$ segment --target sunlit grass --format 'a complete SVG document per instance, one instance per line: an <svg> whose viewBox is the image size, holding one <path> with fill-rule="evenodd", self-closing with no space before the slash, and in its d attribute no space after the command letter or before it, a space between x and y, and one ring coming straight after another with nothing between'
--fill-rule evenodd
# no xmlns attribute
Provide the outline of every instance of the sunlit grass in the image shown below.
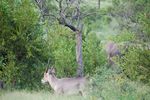
<svg viewBox="0 0 150 100"><path fill-rule="evenodd" d="M22 91L11 91L13 92L9 91L3 91L2 93L1 91L0 100L84 100L84 97L78 96L61 96L55 95L49 92L45 92L41 91L42 92L36 92Z"/></svg>

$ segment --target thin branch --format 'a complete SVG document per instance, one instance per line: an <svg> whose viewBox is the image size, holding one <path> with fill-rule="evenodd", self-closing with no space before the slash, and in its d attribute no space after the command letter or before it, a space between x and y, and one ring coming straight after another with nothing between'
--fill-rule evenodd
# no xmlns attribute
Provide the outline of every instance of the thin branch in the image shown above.
<svg viewBox="0 0 150 100"><path fill-rule="evenodd" d="M42 2L38 0L35 0L36 3L40 10L42 9L40 3Z"/></svg>
<svg viewBox="0 0 150 100"><path fill-rule="evenodd" d="M52 14L43 14L43 16L50 16L56 19L57 19L57 16Z"/></svg>
<svg viewBox="0 0 150 100"><path fill-rule="evenodd" d="M59 3L60 13L61 14L63 10L62 7L62 1L64 0L61 0L57 3Z"/></svg>
<svg viewBox="0 0 150 100"><path fill-rule="evenodd" d="M83 18L93 15L98 13L96 12L91 12L93 13L82 14L81 18Z"/></svg>

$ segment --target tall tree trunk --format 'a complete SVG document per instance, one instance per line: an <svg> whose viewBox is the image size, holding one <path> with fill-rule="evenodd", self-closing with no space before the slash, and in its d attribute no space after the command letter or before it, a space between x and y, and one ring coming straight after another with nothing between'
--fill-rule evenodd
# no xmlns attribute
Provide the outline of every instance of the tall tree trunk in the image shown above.
<svg viewBox="0 0 150 100"><path fill-rule="evenodd" d="M78 66L77 71L77 75L78 77L82 77L83 75L83 67L82 54L82 32L78 31L76 33L76 59Z"/></svg>
<svg viewBox="0 0 150 100"><path fill-rule="evenodd" d="M74 32L76 33L76 60L78 65L77 68L77 75L78 77L82 77L84 72L83 73L83 68L82 51L82 32L83 24L81 23L83 19L83 18L85 15L88 16L85 14L83 13L82 15L80 7L81 0L69 0L69 1L67 0L67 2L62 2L66 0L56 0L58 4L59 9L58 10L59 14L56 15L51 13L48 9L48 7L46 5L46 1L49 1L47 0L35 0L36 3L42 13L41 14L44 19L44 16L50 16L56 19L57 21L58 19L59 24L64 25L64 26L69 28ZM77 22L77 25L69 22L75 22L73 21ZM72 10L72 6L73 8L75 10ZM67 12L70 11L69 10L74 12ZM65 17L69 15L70 17ZM66 4L63 3L68 3ZM67 4L67 8L66 6ZM70 16L71 14L72 16Z"/></svg>

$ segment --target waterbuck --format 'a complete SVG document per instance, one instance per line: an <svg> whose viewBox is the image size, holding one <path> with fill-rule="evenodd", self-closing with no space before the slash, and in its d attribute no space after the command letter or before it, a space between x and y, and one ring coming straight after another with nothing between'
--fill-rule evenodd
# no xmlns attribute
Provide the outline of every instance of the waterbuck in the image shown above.
<svg viewBox="0 0 150 100"><path fill-rule="evenodd" d="M115 63L112 61L112 57L116 56L118 56L116 55L121 56L120 50L119 49L116 43L115 43L111 41L110 41L106 44L105 48L107 56L108 64L112 65L113 64Z"/></svg>
<svg viewBox="0 0 150 100"><path fill-rule="evenodd" d="M58 79L55 75L55 70L52 66L51 68L45 70L47 71L44 72L44 76L42 80L40 81L43 83L44 83L48 82L52 88L55 92L57 94L66 94L68 95L73 94L77 94L79 93L80 95L84 95L83 94L85 87L87 79L84 77L68 78L64 78Z"/></svg>

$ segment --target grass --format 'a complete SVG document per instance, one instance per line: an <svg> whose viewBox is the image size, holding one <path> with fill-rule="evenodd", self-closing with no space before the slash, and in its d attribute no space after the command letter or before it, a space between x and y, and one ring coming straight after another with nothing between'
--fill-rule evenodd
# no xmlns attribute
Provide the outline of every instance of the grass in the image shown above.
<svg viewBox="0 0 150 100"><path fill-rule="evenodd" d="M41 92L37 92L33 91L35 92L23 91L19 91L15 90L17 91L1 91L0 94L0 100L84 100L84 98L80 96L60 96L52 94L49 92L39 91Z"/></svg>

